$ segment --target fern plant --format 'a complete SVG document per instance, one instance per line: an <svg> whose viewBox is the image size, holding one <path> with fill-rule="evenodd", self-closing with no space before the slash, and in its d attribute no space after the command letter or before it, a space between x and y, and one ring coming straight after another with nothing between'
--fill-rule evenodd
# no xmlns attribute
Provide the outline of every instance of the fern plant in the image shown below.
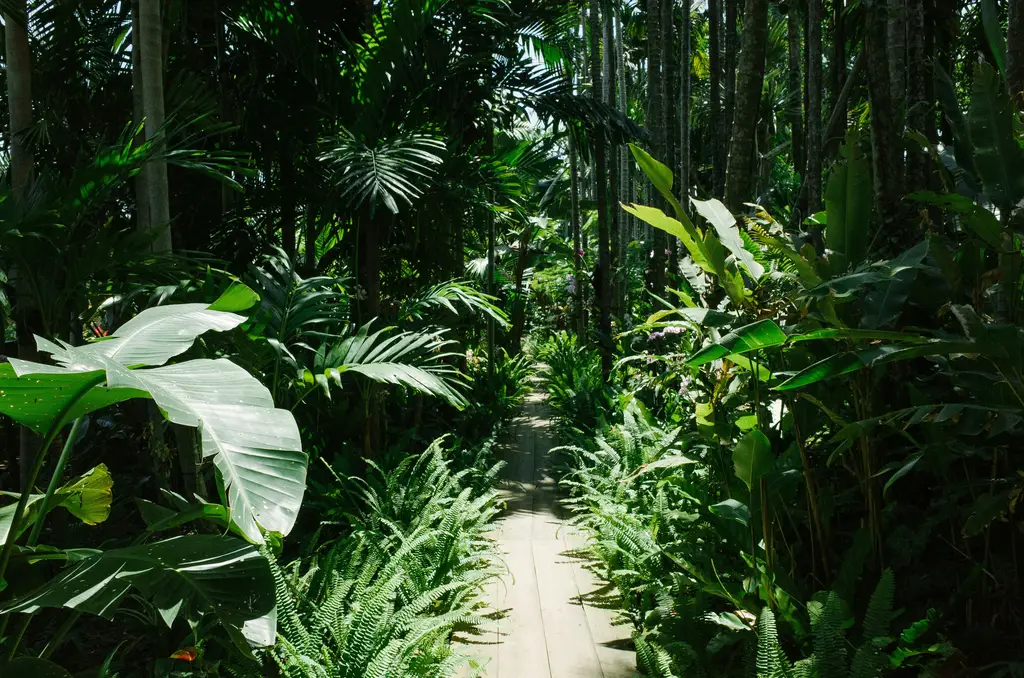
<svg viewBox="0 0 1024 678"><path fill-rule="evenodd" d="M452 472L440 439L423 454L409 457L389 472L371 464L370 479L337 479L351 489L327 495L339 505L327 517L343 518L350 531L318 556L282 567L274 564L280 636L275 647L259 656L259 662L236 660L230 669L236 677L258 676L272 665L286 678L449 677L468 659L453 652L449 641L455 629L472 627L480 621L475 615L478 594L486 583L501 573L493 543L484 536L497 512L497 494L491 489L480 491L466 482L468 470Z"/></svg>

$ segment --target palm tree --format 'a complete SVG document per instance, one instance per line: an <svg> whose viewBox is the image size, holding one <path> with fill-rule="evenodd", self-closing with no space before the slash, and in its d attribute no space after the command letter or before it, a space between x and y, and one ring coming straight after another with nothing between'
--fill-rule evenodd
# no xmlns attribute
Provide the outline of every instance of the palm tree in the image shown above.
<svg viewBox="0 0 1024 678"><path fill-rule="evenodd" d="M145 115L146 140L153 141L162 134L165 121L164 94L163 25L161 10L161 0L139 0L139 39L136 43L141 50L141 72L143 111ZM172 248L167 162L159 153L148 165L146 170L148 190L149 217L141 222L160 230L153 243L154 252L169 252Z"/></svg>
<svg viewBox="0 0 1024 678"><path fill-rule="evenodd" d="M740 211L743 201L751 199L753 173L754 139L763 85L768 28L768 4L766 0L747 0L744 15L743 46L740 54L734 118L729 152L725 196L725 203L734 211Z"/></svg>

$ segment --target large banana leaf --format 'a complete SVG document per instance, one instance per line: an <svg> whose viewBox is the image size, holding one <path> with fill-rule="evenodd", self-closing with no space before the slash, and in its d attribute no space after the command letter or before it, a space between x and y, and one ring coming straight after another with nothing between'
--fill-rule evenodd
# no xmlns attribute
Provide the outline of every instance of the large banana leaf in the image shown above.
<svg viewBox="0 0 1024 678"><path fill-rule="evenodd" d="M826 211L827 215L825 238L826 246L833 252L829 257L833 273L839 273L850 267L855 267L863 261L867 253L872 204L872 188L870 171L867 160L858 152L855 144L849 144L843 148L848 160L837 167L829 178L826 189Z"/></svg>
<svg viewBox="0 0 1024 678"><path fill-rule="evenodd" d="M252 546L239 539L214 535L192 535L176 537L158 542L107 551L85 559L33 593L9 603L0 613L32 613L42 608L67 608L111 619L124 598L134 588L151 601L169 627L180 613L213 612L230 628L242 631L253 645L268 645L274 642L273 624L254 623L272 616L275 605L275 586L267 560ZM270 633L251 634L250 629L261 628Z"/></svg>
<svg viewBox="0 0 1024 678"><path fill-rule="evenodd" d="M314 363L314 370L305 375L306 381L314 381L327 391L331 380L341 387L341 375L347 372L359 374L374 381L404 386L442 399L459 408L466 406L466 400L456 388L463 378L457 369L445 361L460 354L448 350L456 343L444 338L444 331L397 332L392 334L393 328L385 328L371 334L369 323L360 328L356 334L330 347L322 347L317 353Z"/></svg>
<svg viewBox="0 0 1024 678"><path fill-rule="evenodd" d="M751 252L746 248L737 225L735 216L717 199L705 201L695 199L691 199L698 212L710 223L717 233L719 240L736 258L750 276L755 280L759 279L764 273L764 267L755 260Z"/></svg>
<svg viewBox="0 0 1024 678"><path fill-rule="evenodd" d="M1004 210L1009 209L1024 197L1024 151L1014 137L1014 110L1012 101L1005 91L999 74L989 65L979 63L975 68L968 119L971 136L975 146L975 163L985 193L992 202Z"/></svg>
<svg viewBox="0 0 1024 678"><path fill-rule="evenodd" d="M52 355L60 367L14 360L0 368L0 391L3 395L4 413L39 431L56 418L69 419L130 398L151 397L170 421L201 429L203 456L212 458L223 479L234 524L253 542L262 543L261 528L286 535L293 526L305 488L306 458L302 452L298 428L290 412L275 408L270 392L249 373L227 360L197 360L175 365L145 369L129 369L140 362L160 363L191 345L197 335L208 329L238 325L241 317L211 308L191 304L148 309L115 334L118 340L76 347L36 339L41 351Z"/></svg>

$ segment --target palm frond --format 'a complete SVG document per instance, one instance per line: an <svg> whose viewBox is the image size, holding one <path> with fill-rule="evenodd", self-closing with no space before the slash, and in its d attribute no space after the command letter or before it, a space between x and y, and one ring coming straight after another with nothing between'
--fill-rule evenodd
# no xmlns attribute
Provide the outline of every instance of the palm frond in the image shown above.
<svg viewBox="0 0 1024 678"><path fill-rule="evenodd" d="M334 181L341 191L339 197L355 208L367 205L372 209L382 203L393 215L399 212L399 200L410 206L423 194L426 185L430 183L436 174L436 167L442 163L441 155L445 150L445 143L438 138L422 134L405 134L370 146L347 132L331 141L320 157L334 173Z"/></svg>
<svg viewBox="0 0 1024 678"><path fill-rule="evenodd" d="M450 350L456 343L444 337L446 331L397 331L389 327L371 333L372 321L360 327L356 334L333 344L324 344L316 351L311 372L307 370L303 378L309 383L317 383L328 395L330 381L341 387L343 374L347 372L358 374L376 382L398 385L440 398L460 409L468 403L459 390L463 382L462 374L447 361L460 355Z"/></svg>

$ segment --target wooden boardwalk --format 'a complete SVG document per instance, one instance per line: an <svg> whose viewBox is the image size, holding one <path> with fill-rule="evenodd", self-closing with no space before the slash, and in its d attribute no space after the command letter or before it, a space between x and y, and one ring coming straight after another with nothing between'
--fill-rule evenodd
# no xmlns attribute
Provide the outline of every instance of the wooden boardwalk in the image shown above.
<svg viewBox="0 0 1024 678"><path fill-rule="evenodd" d="M457 638L458 650L474 657L474 667L467 668L460 676L482 675L491 678L631 678L638 675L628 626L614 626L615 612L599 605L608 588L588 569L580 551L585 541L566 525L566 513L558 503L553 480L544 472L548 449L552 448L551 424L542 395L535 391L529 395L522 414L514 422L515 445L510 445L504 454L506 463L503 493L508 507L494 534L501 548L509 571L503 581L494 583L488 592L488 606L503 615L486 626L480 635Z"/></svg>

